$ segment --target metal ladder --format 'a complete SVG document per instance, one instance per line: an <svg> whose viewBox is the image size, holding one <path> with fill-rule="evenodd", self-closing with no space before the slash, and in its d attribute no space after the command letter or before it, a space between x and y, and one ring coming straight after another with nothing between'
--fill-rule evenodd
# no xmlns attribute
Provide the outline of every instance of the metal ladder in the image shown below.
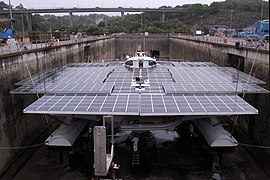
<svg viewBox="0 0 270 180"><path fill-rule="evenodd" d="M139 165L139 151L133 151L132 160L132 165Z"/></svg>

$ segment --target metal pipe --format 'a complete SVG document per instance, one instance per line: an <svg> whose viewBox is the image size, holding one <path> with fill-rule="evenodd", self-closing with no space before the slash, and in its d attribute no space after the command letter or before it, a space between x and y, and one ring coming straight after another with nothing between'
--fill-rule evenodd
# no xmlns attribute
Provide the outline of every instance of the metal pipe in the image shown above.
<svg viewBox="0 0 270 180"><path fill-rule="evenodd" d="M113 117L111 117L111 135L112 147L113 149L114 141L114 124Z"/></svg>

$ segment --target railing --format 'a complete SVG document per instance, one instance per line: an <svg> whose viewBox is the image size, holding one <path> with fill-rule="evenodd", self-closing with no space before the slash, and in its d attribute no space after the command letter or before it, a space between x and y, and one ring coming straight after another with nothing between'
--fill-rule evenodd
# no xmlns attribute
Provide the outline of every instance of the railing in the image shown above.
<svg viewBox="0 0 270 180"><path fill-rule="evenodd" d="M83 38L70 38L69 40L65 39L60 39L46 40L41 40L33 41L30 43L17 42L16 44L1 44L0 49L0 56L6 54L14 53L18 52L22 52L24 51L37 49L49 47L54 47L61 46L69 44L81 42L85 42L93 40L101 39L107 37L111 37L109 36L89 36L91 37Z"/></svg>
<svg viewBox="0 0 270 180"><path fill-rule="evenodd" d="M180 35L176 36L170 36L172 37L181 38L189 40L193 40L198 41L215 43L220 44L226 45L230 45L235 46L238 41L240 48L252 48L261 50L265 50L269 51L269 42L255 41L246 41L245 39L241 38L226 37L212 36L197 36Z"/></svg>
<svg viewBox="0 0 270 180"><path fill-rule="evenodd" d="M117 36L120 37L124 38L133 37L145 37L154 38L152 37L159 38L169 37L180 38L194 41L198 41L214 43L226 45L232 45L234 46L238 41L240 46L240 47L251 48L269 51L269 42L253 41L246 41L243 39L231 38L227 38L215 36L199 36L177 35L168 35L170 34L162 35L159 34L155 35L151 35L147 36L139 35L129 35ZM66 39L57 39L51 40L47 42L41 41L33 41L30 43L25 43L19 42L13 45L1 44L0 49L0 56L6 54L20 52L42 48L51 47L55 47L74 43L81 42L86 42L92 40L109 37L111 36L90 36L92 37L82 38L72 38L68 40Z"/></svg>

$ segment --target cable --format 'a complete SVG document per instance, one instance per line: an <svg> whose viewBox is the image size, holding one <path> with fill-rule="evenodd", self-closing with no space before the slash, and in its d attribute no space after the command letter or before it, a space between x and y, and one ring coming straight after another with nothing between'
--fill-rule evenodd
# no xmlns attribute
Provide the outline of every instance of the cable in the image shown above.
<svg viewBox="0 0 270 180"><path fill-rule="evenodd" d="M237 144L243 146L248 147L257 148L266 149L270 149L270 146L264 146L254 145L242 143L239 143Z"/></svg>
<svg viewBox="0 0 270 180"><path fill-rule="evenodd" d="M236 92L235 93L237 94L238 87L239 81L240 67L240 63L241 65L242 61L239 57L238 64L237 71L238 69L237 74L236 87Z"/></svg>
<svg viewBox="0 0 270 180"><path fill-rule="evenodd" d="M42 73L43 79L44 93L46 96L47 92L46 81L47 79L45 71L47 71L45 60L42 60L41 65L42 63ZM49 121L45 113L42 115L44 115L45 121L47 125L49 125ZM49 133L52 134L52 132L50 126L48 128Z"/></svg>
<svg viewBox="0 0 270 180"><path fill-rule="evenodd" d="M49 115L49 117L50 117L54 120L55 120L61 123L62 124L66 124L64 125L70 126L70 124L66 123L65 122L58 119L54 117Z"/></svg>
<svg viewBox="0 0 270 180"><path fill-rule="evenodd" d="M237 92L239 80L240 69L240 65L242 62L242 61L239 57L237 71L236 88L235 86L236 89L235 100L236 101ZM232 136L232 135L234 131L235 127L239 117L239 115L237 115L231 132L231 138Z"/></svg>
<svg viewBox="0 0 270 180"><path fill-rule="evenodd" d="M252 64L252 66L249 73L248 79L246 83L248 84L252 73L253 71L257 56L258 56L259 46L257 46L256 54ZM233 133L238 120L239 115L237 115L235 120L231 133L231 137ZM242 98L243 100L244 98L246 93L244 91Z"/></svg>
<svg viewBox="0 0 270 180"><path fill-rule="evenodd" d="M15 147L17 146L10 147L0 146L0 150L10 150L25 149L38 147L44 145L45 142L44 142L42 143L41 143L29 146L19 146Z"/></svg>
<svg viewBox="0 0 270 180"><path fill-rule="evenodd" d="M42 64L41 62L42 66L42 74L44 82L43 80L44 92L45 96L47 94L46 81L47 80L46 77L45 71L47 70L45 62L42 60Z"/></svg>
<svg viewBox="0 0 270 180"><path fill-rule="evenodd" d="M31 80L33 86L36 92L36 95L39 100L40 97L38 93L38 91L35 85L35 83L33 79L30 71L26 62L24 62L26 68ZM43 72L44 85L45 91L45 95L46 93L46 86L45 79L46 81L44 71ZM49 125L49 121L46 115L44 113L44 117L47 125ZM49 128L49 132L51 133L50 126ZM46 66L45 69L46 71ZM45 62L44 63L45 65Z"/></svg>
<svg viewBox="0 0 270 180"><path fill-rule="evenodd" d="M252 66L250 70L249 77L248 75L247 85L249 82L250 78L253 71L256 59L255 59L258 55L259 48L257 45L257 49L256 54L254 60L252 64ZM246 93L243 93L242 99L243 98L244 98Z"/></svg>
<svg viewBox="0 0 270 180"><path fill-rule="evenodd" d="M40 98L38 92L37 88L36 87L33 79L30 71L26 62L24 62L28 73L31 80L33 86L36 92L37 98Z"/></svg>

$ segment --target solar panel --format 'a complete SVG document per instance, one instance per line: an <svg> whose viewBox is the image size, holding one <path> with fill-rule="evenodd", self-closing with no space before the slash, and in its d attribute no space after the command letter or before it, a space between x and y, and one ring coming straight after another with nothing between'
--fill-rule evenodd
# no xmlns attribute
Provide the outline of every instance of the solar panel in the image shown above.
<svg viewBox="0 0 270 180"><path fill-rule="evenodd" d="M252 76L250 76L243 72L237 70L237 69L230 67L218 67L223 69L222 70L226 73L230 73L234 78L236 82L236 80L239 72L239 78L241 82L252 83L261 84L265 84L267 83L263 81Z"/></svg>
<svg viewBox="0 0 270 180"><path fill-rule="evenodd" d="M258 114L257 110L235 94L240 93L269 93L269 91L259 86L262 81L242 73L237 77L238 72L234 69L225 67L220 67L210 62L162 62L154 68L125 68L124 63L115 62L105 63L76 63L70 64L61 68L52 69L43 73L32 77L33 80L29 79L18 82L21 86L11 92L14 94L32 94L37 93L45 95L29 106L24 111L25 113L50 114L70 114L93 115L129 115L152 116L171 116L194 115L223 115L246 114ZM139 82L135 78L140 78Z"/></svg>
<svg viewBox="0 0 270 180"><path fill-rule="evenodd" d="M214 83L210 82L202 83L198 82L196 83L190 82L192 83L182 83L178 82L180 83L163 83L163 86L166 94L180 94L209 93L217 93L221 94L232 93L268 93L269 91L255 84L239 83Z"/></svg>
<svg viewBox="0 0 270 180"><path fill-rule="evenodd" d="M118 115L139 115L139 102L138 95L121 95L116 95L87 95L81 96L83 95L72 95L74 96L66 95L46 95L42 97L29 106L25 110L24 108L24 113L45 114L74 114L95 115L99 114Z"/></svg>
<svg viewBox="0 0 270 180"><path fill-rule="evenodd" d="M258 111L238 96L220 95L196 95L191 95L142 95L141 98L141 107L140 116L152 116L173 115L222 115L245 114L257 114Z"/></svg>
<svg viewBox="0 0 270 180"><path fill-rule="evenodd" d="M25 84L32 85L34 81L35 84L42 83L47 83L56 82L54 83L63 82L84 82L90 80L92 81L90 82L99 82L104 80L111 71L113 71L114 67L85 67L70 67L64 66L66 67L60 68L52 69L45 73L43 73L32 76L32 80L31 78L27 78L27 79L16 83L16 85L27 85Z"/></svg>
<svg viewBox="0 0 270 180"><path fill-rule="evenodd" d="M50 83L46 84L40 83L34 86L32 85L24 85L19 87L12 91L11 90L11 94L37 94L35 93L42 94L96 94L98 93L103 94L107 94L111 93L114 86L114 84L112 83L79 83L73 82L75 83L69 83L64 82L60 83Z"/></svg>
<svg viewBox="0 0 270 180"><path fill-rule="evenodd" d="M20 81L14 84L17 85L23 85L29 83L31 84L33 80L33 82L38 82L42 81L43 82L46 76L47 77L53 77L51 76L55 75L60 72L63 71L64 67L60 68L58 68L48 69L46 72L37 74L36 75L32 75L32 80L30 77Z"/></svg>
<svg viewBox="0 0 270 180"><path fill-rule="evenodd" d="M143 86L139 87L141 86L132 86L130 85L125 87L121 86L119 86L115 85L113 89L112 93L164 93L164 90L162 86L160 85Z"/></svg>
<svg viewBox="0 0 270 180"><path fill-rule="evenodd" d="M162 95L158 94L154 95L150 94L146 95L133 94L119 94L117 95L108 95L104 96L98 95L72 95L74 96L65 95L61 96L57 95L46 95L39 99L24 110L24 113L45 114L79 114L83 115L98 114L121 115L130 115L153 116L176 115L222 115L245 114L257 114L258 111L238 96L220 95Z"/></svg>
<svg viewBox="0 0 270 180"><path fill-rule="evenodd" d="M192 67L217 67L217 65L211 62L174 62L172 64L175 66Z"/></svg>
<svg viewBox="0 0 270 180"><path fill-rule="evenodd" d="M240 72L239 71L239 76L237 79L238 73L238 71L232 68L224 67L184 67L179 65L177 66L167 66L176 82L199 82L203 83L207 82L211 82L216 83L214 82L223 83L225 82L230 83L234 83L238 82L247 83L261 84L265 84L265 82L253 77L248 77L250 76L244 73Z"/></svg>

